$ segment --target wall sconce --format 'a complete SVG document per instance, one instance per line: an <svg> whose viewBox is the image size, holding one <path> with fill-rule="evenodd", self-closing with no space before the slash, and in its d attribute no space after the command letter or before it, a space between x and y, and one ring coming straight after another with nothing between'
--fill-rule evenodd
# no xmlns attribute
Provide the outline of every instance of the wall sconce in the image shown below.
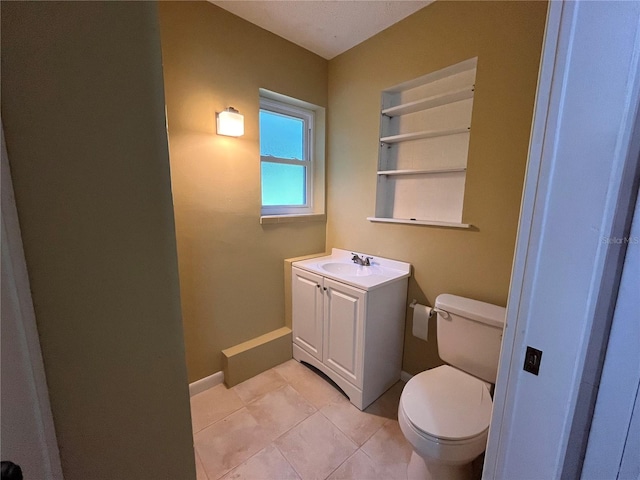
<svg viewBox="0 0 640 480"><path fill-rule="evenodd" d="M244 133L244 116L237 110L232 107L229 107L222 112L216 113L217 133L218 135L222 135L236 137L241 137Z"/></svg>

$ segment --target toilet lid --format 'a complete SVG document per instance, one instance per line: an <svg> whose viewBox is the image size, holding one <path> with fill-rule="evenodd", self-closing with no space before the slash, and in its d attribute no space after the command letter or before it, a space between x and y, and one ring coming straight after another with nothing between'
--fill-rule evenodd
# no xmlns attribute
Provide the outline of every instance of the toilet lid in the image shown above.
<svg viewBox="0 0 640 480"><path fill-rule="evenodd" d="M413 425L427 435L447 440L461 440L471 438L479 435L488 429L491 417L492 402L487 384L480 380L450 366L442 366L421 373L410 379L403 390L401 400L402 407L406 415Z"/></svg>

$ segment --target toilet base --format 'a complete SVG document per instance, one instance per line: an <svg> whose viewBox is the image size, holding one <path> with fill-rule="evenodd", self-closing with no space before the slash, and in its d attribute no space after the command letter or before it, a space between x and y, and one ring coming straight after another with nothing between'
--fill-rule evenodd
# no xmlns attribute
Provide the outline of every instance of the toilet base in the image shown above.
<svg viewBox="0 0 640 480"><path fill-rule="evenodd" d="M407 476L408 480L471 480L473 477L473 471L471 463L459 465L451 465L427 462L413 450L407 470Z"/></svg>

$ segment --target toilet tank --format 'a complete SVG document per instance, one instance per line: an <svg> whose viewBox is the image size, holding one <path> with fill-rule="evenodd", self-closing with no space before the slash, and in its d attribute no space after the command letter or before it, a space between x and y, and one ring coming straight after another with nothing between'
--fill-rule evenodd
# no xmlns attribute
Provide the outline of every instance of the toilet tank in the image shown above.
<svg viewBox="0 0 640 480"><path fill-rule="evenodd" d="M437 314L437 328L438 352L441 359L447 363L476 377L495 384L506 312L505 308L474 300L449 294L441 294L436 299L435 306L442 311Z"/></svg>

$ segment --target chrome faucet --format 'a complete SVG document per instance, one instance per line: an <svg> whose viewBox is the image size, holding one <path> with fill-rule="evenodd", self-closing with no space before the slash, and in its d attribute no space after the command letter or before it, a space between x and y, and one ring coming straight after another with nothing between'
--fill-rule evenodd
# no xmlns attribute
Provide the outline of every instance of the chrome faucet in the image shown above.
<svg viewBox="0 0 640 480"><path fill-rule="evenodd" d="M374 259L372 258L374 257L362 257L352 252L353 258L352 256L352 261L357 264L359 265L366 266L371 266L370 260Z"/></svg>

